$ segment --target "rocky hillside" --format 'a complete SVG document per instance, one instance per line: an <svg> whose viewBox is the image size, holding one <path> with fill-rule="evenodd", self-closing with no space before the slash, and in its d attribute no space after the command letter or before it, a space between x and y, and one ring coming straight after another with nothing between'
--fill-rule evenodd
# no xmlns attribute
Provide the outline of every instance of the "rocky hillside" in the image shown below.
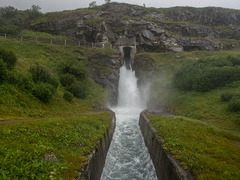
<svg viewBox="0 0 240 180"><path fill-rule="evenodd" d="M86 42L103 43L110 43L113 45L123 45L136 44L139 50L163 52L180 52L184 50L190 51L195 50L206 50L211 51L231 48L239 45L240 35L240 10L235 10L211 7L207 8L178 7L162 9L150 8L126 4L112 3L89 9L80 9L72 11L68 11L49 13L45 14L31 23L30 28L32 30L45 32L56 35L68 36L69 38Z"/></svg>
<svg viewBox="0 0 240 180"><path fill-rule="evenodd" d="M25 11L17 11L10 17L5 17L0 12L0 33L4 34L10 32L19 36L21 30L26 29L32 31L47 33L53 35L78 41L82 43L94 43L94 47L113 46L117 51L112 51L107 48L93 48L89 50L87 58L81 58L81 52L78 61L84 61L89 70L89 77L106 89L108 90L108 95L110 104L116 104L117 100L119 72L122 62L123 54L118 46L133 46L135 52L135 44L138 52L176 52L202 50L213 51L227 49L240 46L240 10L235 10L219 8L201 8L185 7L163 8L159 9L153 8L147 8L139 6L119 3L109 3L102 6L92 8L78 9L71 11L54 12L44 14L34 11L34 9ZM145 55L136 56L132 65L140 82L147 81L152 78L154 69L156 65L154 60Z"/></svg>

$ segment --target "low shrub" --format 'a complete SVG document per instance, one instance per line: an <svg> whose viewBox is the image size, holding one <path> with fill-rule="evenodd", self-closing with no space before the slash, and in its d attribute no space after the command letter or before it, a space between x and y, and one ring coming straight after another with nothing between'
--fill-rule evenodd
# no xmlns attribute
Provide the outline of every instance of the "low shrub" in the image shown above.
<svg viewBox="0 0 240 180"><path fill-rule="evenodd" d="M32 92L32 94L36 97L41 101L45 103L48 103L51 99L53 93L52 92L52 91L48 88L52 85L44 83L38 83L40 84L36 84L33 89Z"/></svg>
<svg viewBox="0 0 240 180"><path fill-rule="evenodd" d="M54 90L55 92L59 84L59 82L57 78L53 76L51 76L47 82L45 82L53 86L54 88Z"/></svg>
<svg viewBox="0 0 240 180"><path fill-rule="evenodd" d="M230 101L234 95L234 93L226 92L222 94L220 98L222 100L220 101L226 102Z"/></svg>
<svg viewBox="0 0 240 180"><path fill-rule="evenodd" d="M0 32L1 34L5 34L5 33L9 35L19 35L19 34L21 30L19 27L20 26L12 25L3 25L1 26L0 27Z"/></svg>
<svg viewBox="0 0 240 180"><path fill-rule="evenodd" d="M55 88L59 87L58 86L58 82L57 79L52 76L51 75L49 71L44 67L39 65L40 64L35 64L37 65L32 66L29 71L31 72L33 81L36 83L37 83L41 82L50 84Z"/></svg>
<svg viewBox="0 0 240 180"><path fill-rule="evenodd" d="M72 84L68 87L67 88L68 91L71 92L74 96L78 98L83 99L87 96L87 89L84 83L79 84L73 83L75 84Z"/></svg>
<svg viewBox="0 0 240 180"><path fill-rule="evenodd" d="M226 85L226 87L231 88L235 88L240 87L240 81L234 81Z"/></svg>
<svg viewBox="0 0 240 180"><path fill-rule="evenodd" d="M173 80L174 84L178 89L188 91L193 90L203 92L209 91L216 88L225 86L225 85L234 81L239 81L240 79L240 66L237 66L237 60L233 62L232 62L228 59L207 59L205 60L200 60L186 64L176 73ZM236 66L232 65L236 63Z"/></svg>
<svg viewBox="0 0 240 180"><path fill-rule="evenodd" d="M6 63L8 68L11 69L14 67L17 61L17 58L15 54L11 51L1 48L0 49L0 58Z"/></svg>
<svg viewBox="0 0 240 180"><path fill-rule="evenodd" d="M64 91L63 97L66 101L71 102L72 102L73 96L70 92L66 91L65 93Z"/></svg>
<svg viewBox="0 0 240 180"><path fill-rule="evenodd" d="M222 100L220 101L227 102L228 102L232 99L240 99L240 93L234 92L226 92L222 94L220 98Z"/></svg>
<svg viewBox="0 0 240 180"><path fill-rule="evenodd" d="M233 65L234 66L240 65L240 56L228 56L227 58Z"/></svg>
<svg viewBox="0 0 240 180"><path fill-rule="evenodd" d="M75 82L76 82L76 79L74 75L70 74L64 74L60 75L60 82L64 87L69 86Z"/></svg>
<svg viewBox="0 0 240 180"><path fill-rule="evenodd" d="M31 72L33 81L36 83L39 82L47 82L49 80L50 74L47 70L47 69L42 66L38 65L40 64L35 64L37 65L31 67L29 71Z"/></svg>
<svg viewBox="0 0 240 180"><path fill-rule="evenodd" d="M12 71L8 71L7 75L7 79L8 83L13 84L14 84L20 88L24 90L31 91L34 86L34 83L32 79L29 75L23 73L16 70L10 70Z"/></svg>
<svg viewBox="0 0 240 180"><path fill-rule="evenodd" d="M56 92L56 88L52 85L48 83L44 83L45 85L52 93L53 94Z"/></svg>
<svg viewBox="0 0 240 180"><path fill-rule="evenodd" d="M58 68L61 75L62 74L70 74L74 75L77 80L85 80L87 77L87 72L84 62L80 61L80 62L75 59L68 59L66 60L61 62Z"/></svg>
<svg viewBox="0 0 240 180"><path fill-rule="evenodd" d="M7 70L7 66L5 62L0 58L0 83L4 81L6 77Z"/></svg>
<svg viewBox="0 0 240 180"><path fill-rule="evenodd" d="M228 105L228 110L232 112L239 112L240 110L240 99L231 99L231 100Z"/></svg>

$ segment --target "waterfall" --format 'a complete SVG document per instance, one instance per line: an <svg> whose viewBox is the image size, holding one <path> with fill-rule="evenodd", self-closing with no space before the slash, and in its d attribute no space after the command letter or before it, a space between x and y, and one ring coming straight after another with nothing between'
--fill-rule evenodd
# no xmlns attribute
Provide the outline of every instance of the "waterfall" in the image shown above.
<svg viewBox="0 0 240 180"><path fill-rule="evenodd" d="M144 109L144 102L141 101L141 97L137 85L137 79L134 72L130 70L129 71L124 65L120 70L119 89L118 106L114 108L110 108L116 113L116 128L113 137L106 159L105 166L103 172L101 176L101 180L157 180L157 178L155 170L147 148L144 143L144 141L138 124L140 112Z"/></svg>
<svg viewBox="0 0 240 180"><path fill-rule="evenodd" d="M127 69L124 65L120 70L120 75L118 92L119 94L118 101L118 105L119 109L121 107L131 108L144 109L144 104L141 100L140 94L137 85L137 79L135 76L135 72L132 71Z"/></svg>

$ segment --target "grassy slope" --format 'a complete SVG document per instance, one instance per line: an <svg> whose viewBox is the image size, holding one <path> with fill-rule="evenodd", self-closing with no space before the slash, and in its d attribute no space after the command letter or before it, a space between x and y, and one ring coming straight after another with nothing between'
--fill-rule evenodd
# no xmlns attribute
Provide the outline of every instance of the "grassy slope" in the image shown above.
<svg viewBox="0 0 240 180"><path fill-rule="evenodd" d="M201 179L238 179L240 172L239 149L240 135L240 123L239 125L240 114L227 111L227 103L219 101L221 94L225 92L240 92L240 84L236 83L231 85L204 93L196 92L185 92L177 90L172 87L171 80L172 76L182 64L188 61L193 61L199 58L204 57L236 55L240 54L239 49L230 51L214 52L186 52L178 54L147 53L148 56L155 60L156 68L156 76L153 81L151 92L151 98L150 102L158 107L167 106L170 112L179 116L173 117L163 117L159 115L148 115L152 124L156 129L158 134L164 138L163 143L166 149L177 159L182 163L183 167L192 169L194 175ZM138 54L140 57L142 54Z"/></svg>
<svg viewBox="0 0 240 180"><path fill-rule="evenodd" d="M232 55L239 55L240 53L239 49L229 51L213 52L195 52L173 53L169 54L165 53L148 53L144 54L150 57L153 59L156 65L156 76L153 80L152 87L151 85L150 103L155 104L159 109L159 106L167 106L170 112L180 116L185 116L202 120L209 124L216 126L220 128L231 130L239 132L240 128L238 122L240 117L239 113L231 113L227 111L227 103L221 102L220 97L223 92L238 92L240 87L239 83L237 83L221 88L204 93L196 92L185 92L177 90L172 86L171 80L174 74L181 66L183 64L189 61L193 61L200 58L225 56ZM138 54L137 56L142 56L143 54Z"/></svg>
<svg viewBox="0 0 240 180"><path fill-rule="evenodd" d="M233 113L227 110L228 102L221 102L220 97L223 92L240 92L240 84L235 87L226 87L208 92L204 93L194 92L177 92L173 98L173 103L171 107L171 111L177 115L189 117L201 120L210 125L221 129L230 131L240 135L240 113L238 112Z"/></svg>
<svg viewBox="0 0 240 180"><path fill-rule="evenodd" d="M24 178L29 179L33 178L44 179L61 179L59 178L70 179L77 176L77 171L81 169L84 162L86 160L85 155L95 148L98 140L102 137L110 123L109 112L96 113L92 112L92 104L99 104L104 102L105 94L104 90L94 83L89 81L90 92L87 98L83 100L74 98L71 103L64 100L62 96L64 91L63 87L59 86L55 95L48 104L43 103L28 92L25 92L12 84L4 83L0 85L0 120L13 119L32 119L35 121L27 121L22 123L6 124L0 125L0 164L1 168L0 173L0 179L13 179ZM13 51L17 56L18 60L16 68L23 73L28 74L28 70L33 64L38 63L48 68L53 75L57 76L57 64L64 59L68 59L80 57L82 59L87 59L87 51L89 50L82 47L58 46L33 42L21 42L14 40L7 40L2 38L0 41L1 46ZM60 163L45 162L42 158L43 154L54 152L59 162Z"/></svg>
<svg viewBox="0 0 240 180"><path fill-rule="evenodd" d="M46 120L36 121L31 121L9 125L0 125L0 134L2 138L0 142L0 164L1 168L0 173L0 179L16 179L20 178L27 179L71 179L75 178L86 160L85 156L95 149L98 141L106 131L110 123L110 118L109 113L104 112L102 113L97 113L81 114L73 118L54 118ZM45 153L50 153L54 152L59 162L58 163L48 162L44 161L42 158Z"/></svg>
<svg viewBox="0 0 240 180"><path fill-rule="evenodd" d="M91 110L91 105L95 103L99 103L103 102L104 96L104 90L92 82L88 82L91 84L90 93L86 100L74 99L72 103L69 103L62 98L64 90L61 86L58 88L57 92L52 99L49 104L45 104L41 102L30 94L22 91L16 87L10 84L4 84L0 85L1 89L0 94L0 112L1 114L0 119L32 118L45 117L51 117L62 116L65 114L75 114ZM59 46L47 44L38 43L34 42L22 42L11 40L0 39L1 43L1 46L5 47L15 52L17 56L18 60L16 68L20 71L27 74L30 67L36 63L46 66L50 70L52 74L56 75L58 63L64 59L68 59L75 58L82 56L78 53L72 53L75 51L81 52L85 58L87 49L78 47L63 46Z"/></svg>
<svg viewBox="0 0 240 180"><path fill-rule="evenodd" d="M151 124L155 127L159 136L164 137L164 140L162 140L163 146L174 158L179 160L181 164L185 169L190 168L195 176L197 176L197 179L238 179L240 175L240 164L239 160L240 154L239 147L240 137L224 131L207 126L196 120L189 119L181 117L166 117L154 115L147 115L151 120Z"/></svg>

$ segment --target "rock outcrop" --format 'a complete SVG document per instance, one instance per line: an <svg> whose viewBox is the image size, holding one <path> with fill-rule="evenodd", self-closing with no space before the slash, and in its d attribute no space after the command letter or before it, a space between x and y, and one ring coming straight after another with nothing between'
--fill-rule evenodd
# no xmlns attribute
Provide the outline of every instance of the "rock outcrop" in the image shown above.
<svg viewBox="0 0 240 180"><path fill-rule="evenodd" d="M72 39L84 42L99 43L109 43L113 45L118 42L120 38L125 37L129 39L135 39L135 44L138 50L164 52L180 52L184 50L205 50L212 51L232 47L229 43L225 45L225 41L221 41L221 39L231 39L240 40L240 11L220 8L203 8L181 7L162 9L146 8L127 4L109 3L99 7L90 9L81 9L72 11L53 13L47 13L44 18L42 17L32 24L31 28L38 31L46 32L57 35L62 35L67 36Z"/></svg>
<svg viewBox="0 0 240 180"><path fill-rule="evenodd" d="M33 30L45 32L56 35L62 35L81 42L81 44L90 44L96 46L103 47L110 46L116 49L116 53L111 56L102 56L91 50L86 64L90 70L89 76L104 88L108 90L108 95L111 105L116 104L117 100L118 89L119 69L123 62L123 55L120 50L126 47L134 48L138 52L143 52L147 51L154 52L176 52L202 50L211 51L229 49L240 45L240 10L235 10L219 8L201 8L183 7L167 8L163 9L147 8L133 5L118 3L109 3L102 6L89 9L79 9L72 11L67 11L52 13L47 13L35 21L31 26ZM145 61L146 58L138 56L131 65L136 72L140 85L152 79L155 63L149 59Z"/></svg>
<svg viewBox="0 0 240 180"><path fill-rule="evenodd" d="M89 52L89 56L87 61L87 65L90 71L89 74L90 78L107 90L108 94L108 100L110 105L116 105L118 96L118 88L119 74L119 70L121 66L121 57L120 52L117 51L113 54L111 54L110 49L106 49L106 50L102 49L103 52L100 52L95 49L91 49Z"/></svg>

